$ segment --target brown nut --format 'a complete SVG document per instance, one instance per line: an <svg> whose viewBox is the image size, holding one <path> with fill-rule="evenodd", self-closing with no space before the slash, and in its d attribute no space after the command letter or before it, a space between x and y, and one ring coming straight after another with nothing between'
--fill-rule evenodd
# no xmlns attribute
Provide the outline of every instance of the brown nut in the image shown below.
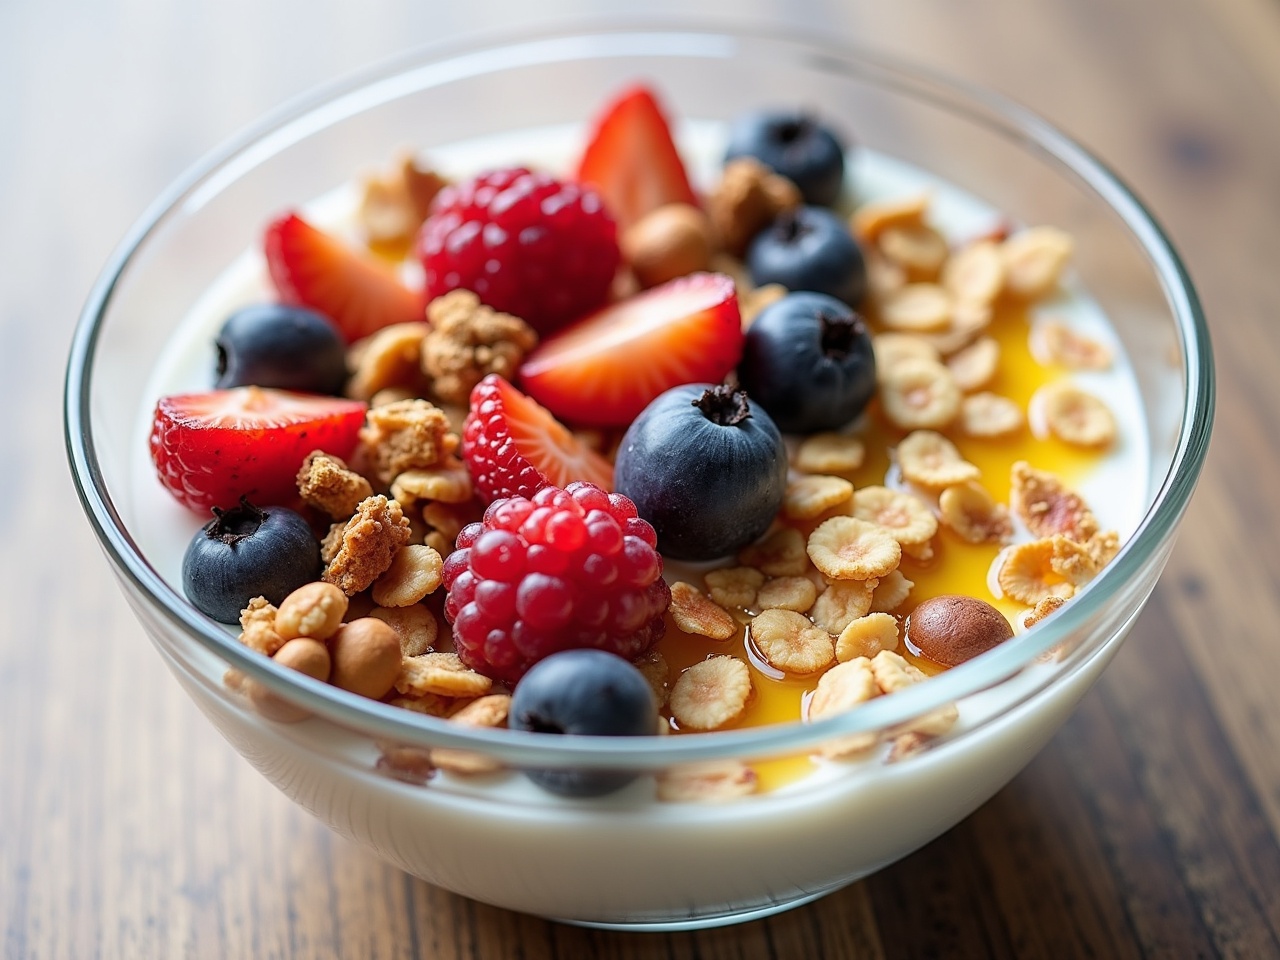
<svg viewBox="0 0 1280 960"><path fill-rule="evenodd" d="M328 639L338 629L350 603L344 592L336 586L327 582L317 581L306 584L290 593L282 602L276 616L275 625L277 633L286 640L301 637L307 637L322 641Z"/></svg>
<svg viewBox="0 0 1280 960"><path fill-rule="evenodd" d="M1013 637L1012 626L997 609L980 599L961 595L941 595L922 602L908 617L906 631L907 641L932 661L955 667Z"/></svg>
<svg viewBox="0 0 1280 960"><path fill-rule="evenodd" d="M689 204L671 203L657 208L627 228L620 238L620 248L642 287L651 287L687 274L708 269L712 250L709 221L701 211Z"/></svg>
<svg viewBox="0 0 1280 960"><path fill-rule="evenodd" d="M275 662L323 682L328 679L331 667L331 657L324 644L316 639L300 637L287 641L274 655ZM280 697L256 681L248 681L247 693L256 710L263 716L275 721L288 723L301 721L310 716L309 712Z"/></svg>
<svg viewBox="0 0 1280 960"><path fill-rule="evenodd" d="M329 642L333 663L331 682L341 688L374 699L379 699L391 690L400 670L402 656L399 635L393 627L379 619L364 617L346 623L333 635Z"/></svg>

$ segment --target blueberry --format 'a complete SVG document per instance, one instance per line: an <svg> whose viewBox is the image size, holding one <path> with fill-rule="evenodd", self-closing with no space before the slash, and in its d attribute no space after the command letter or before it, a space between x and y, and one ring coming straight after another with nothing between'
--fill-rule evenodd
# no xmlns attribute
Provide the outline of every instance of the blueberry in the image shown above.
<svg viewBox="0 0 1280 960"><path fill-rule="evenodd" d="M845 159L844 147L833 132L808 115L793 111L762 111L742 115L731 124L725 160L741 156L750 156L796 183L806 203L821 206L832 206L837 202L843 186Z"/></svg>
<svg viewBox="0 0 1280 960"><path fill-rule="evenodd" d="M249 600L260 595L277 605L293 590L316 579L321 571L320 546L304 517L284 507L258 508L243 498L238 506L226 511L214 508L215 518L199 530L188 545L182 564L182 585L187 598L205 614L223 623L235 623Z"/></svg>
<svg viewBox="0 0 1280 960"><path fill-rule="evenodd" d="M637 736L655 734L657 726L657 702L649 683L637 669L618 655L594 648L557 652L536 663L516 685L511 702L508 722L511 729L554 734L609 736ZM632 781L636 774L627 771L575 769L527 769L524 774L543 789L561 796L578 797L602 796L622 788Z"/></svg>
<svg viewBox="0 0 1280 960"><path fill-rule="evenodd" d="M780 429L793 434L840 428L860 414L876 390L876 371L870 336L861 318L843 302L822 294L803 292L789 294L761 311L747 332L739 374L741 384L753 400L770 414Z"/></svg>
<svg viewBox="0 0 1280 960"><path fill-rule="evenodd" d="M828 210L816 207L803 207L784 213L753 239L747 251L746 260L753 282L758 286L776 282L791 290L814 291L836 297L853 306L860 302L866 290L866 268L862 253L843 219Z"/></svg>
<svg viewBox="0 0 1280 960"><path fill-rule="evenodd" d="M226 320L215 341L217 350L216 388L250 385L332 395L341 394L346 375L345 344L335 325L323 315L304 308L280 304L260 304L239 309Z"/></svg>
<svg viewBox="0 0 1280 960"><path fill-rule="evenodd" d="M615 465L615 488L633 501L639 514L656 529L659 552L676 560L710 560L728 555L759 538L770 525L781 506L787 480L787 457L782 438L770 415L757 405L752 406L745 391L705 384L678 385L657 397L635 420L622 439Z"/></svg>

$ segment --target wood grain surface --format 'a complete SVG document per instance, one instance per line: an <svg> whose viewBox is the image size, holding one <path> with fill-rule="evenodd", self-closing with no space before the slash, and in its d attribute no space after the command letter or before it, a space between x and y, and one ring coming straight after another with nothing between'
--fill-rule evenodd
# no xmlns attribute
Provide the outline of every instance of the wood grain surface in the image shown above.
<svg viewBox="0 0 1280 960"><path fill-rule="evenodd" d="M71 329L97 269L143 207L193 159L267 109L319 82L412 46L484 24L528 22L577 10L570 2L484 4L293 2L163 3L158 0L0 1L0 396L0 570L9 604L0 633L0 955L4 958L521 958L1236 957L1280 957L1280 366L1280 4L1275 0L931 0L700 4L706 17L731 14L819 27L1013 94L1086 143L1131 183L1167 227L1199 287L1214 331L1220 406L1211 458L1163 580L1123 650L1065 728L1018 778L958 827L905 860L820 902L772 919L703 934L625 935L591 932L488 908L435 889L373 859L289 804L231 750L179 690L134 622L78 509L63 459L59 388Z"/></svg>

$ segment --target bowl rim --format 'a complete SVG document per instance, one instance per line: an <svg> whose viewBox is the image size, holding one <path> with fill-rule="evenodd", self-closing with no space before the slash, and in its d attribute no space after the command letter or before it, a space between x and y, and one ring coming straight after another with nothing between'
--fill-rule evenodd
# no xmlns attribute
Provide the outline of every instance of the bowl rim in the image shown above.
<svg viewBox="0 0 1280 960"><path fill-rule="evenodd" d="M1001 94L863 46L778 26L697 24L684 19L647 17L604 21L594 18L536 29L489 31L423 46L302 94L262 117L194 163L143 212L109 258L90 291L72 339L64 384L64 423L67 454L80 503L116 573L177 631L232 667L322 717L349 728L408 745L471 748L510 762L583 767L615 766L620 756L640 769L726 757L761 757L793 752L834 737L894 727L932 709L1000 684L1082 628L1093 610L1116 595L1169 540L1191 497L1208 449L1215 402L1212 349L1203 310L1188 273L1163 229L1138 197L1107 165L1037 114ZM518 731L470 729L352 694L289 670L255 654L198 612L151 567L131 538L106 489L91 430L90 396L96 350L115 290L141 249L163 224L254 165L265 145L282 140L285 147L362 110L424 88L511 67L623 55L727 58L743 43L772 45L809 65L879 83L969 118L1021 143L1080 180L1118 216L1150 261L1176 325L1182 351L1186 402L1170 467L1140 523L1111 564L1080 593L1091 602L1068 604L1033 632L893 696L872 700L855 710L816 722L796 721L682 737L547 737Z"/></svg>

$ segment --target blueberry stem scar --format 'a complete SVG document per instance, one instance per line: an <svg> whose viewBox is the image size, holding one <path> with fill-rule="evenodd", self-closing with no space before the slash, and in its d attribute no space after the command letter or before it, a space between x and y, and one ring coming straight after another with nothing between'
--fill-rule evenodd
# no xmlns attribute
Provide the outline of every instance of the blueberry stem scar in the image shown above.
<svg viewBox="0 0 1280 960"><path fill-rule="evenodd" d="M746 392L726 385L719 385L704 391L701 396L690 403L700 410L707 419L720 426L734 426L749 418L751 414Z"/></svg>

